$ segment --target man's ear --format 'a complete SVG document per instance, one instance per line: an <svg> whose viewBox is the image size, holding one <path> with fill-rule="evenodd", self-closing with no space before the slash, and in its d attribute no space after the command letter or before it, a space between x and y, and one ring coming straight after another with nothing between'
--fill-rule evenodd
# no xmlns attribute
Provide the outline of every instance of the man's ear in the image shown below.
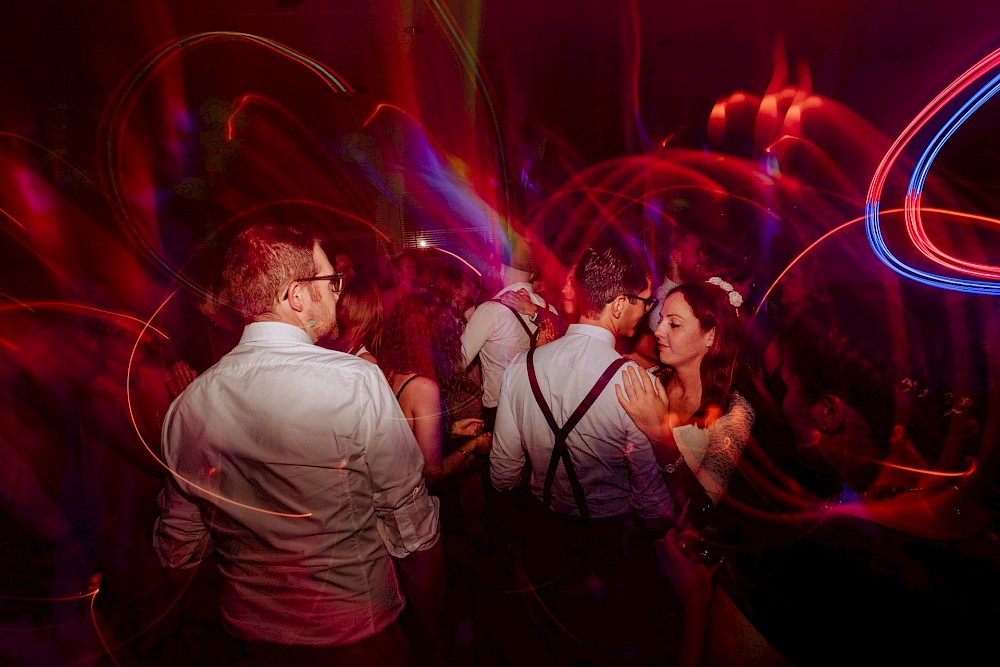
<svg viewBox="0 0 1000 667"><path fill-rule="evenodd" d="M300 313L304 310L304 300L305 296L303 290L307 287L306 283L295 281L289 287L287 302L293 311Z"/></svg>
<svg viewBox="0 0 1000 667"><path fill-rule="evenodd" d="M825 393L810 408L809 413L811 418L822 433L829 435L839 432L843 426L846 416L847 407L842 398L832 393Z"/></svg>
<svg viewBox="0 0 1000 667"><path fill-rule="evenodd" d="M620 318L624 310L626 298L619 296L614 299L611 303L611 310L612 316L616 319Z"/></svg>

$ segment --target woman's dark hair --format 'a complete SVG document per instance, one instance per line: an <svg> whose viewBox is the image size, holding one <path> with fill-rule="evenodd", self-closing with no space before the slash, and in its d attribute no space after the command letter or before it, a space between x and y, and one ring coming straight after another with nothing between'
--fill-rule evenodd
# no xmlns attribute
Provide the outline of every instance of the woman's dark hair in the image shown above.
<svg viewBox="0 0 1000 667"><path fill-rule="evenodd" d="M456 312L458 316L471 304L456 303L456 299L467 278L466 272L456 266L449 265L441 268L435 273L431 289L432 293L444 304L452 307Z"/></svg>
<svg viewBox="0 0 1000 667"><path fill-rule="evenodd" d="M667 298L676 293L680 293L691 308L703 332L715 328L716 332L712 345L701 362L700 371L702 386L702 402L697 414L703 414L708 407L714 405L724 410L729 403L738 377L737 373L744 341L744 333L736 308L729 302L729 293L719 286L706 282L693 282L677 286L668 293Z"/></svg>
<svg viewBox="0 0 1000 667"><path fill-rule="evenodd" d="M399 301L384 327L381 347L377 356L379 365L387 377L397 374L414 373L433 379L439 384L446 407L454 408L453 399L467 389L462 357L460 324L449 310L431 298L418 294L412 294L404 297Z"/></svg>
<svg viewBox="0 0 1000 667"><path fill-rule="evenodd" d="M373 281L361 276L356 276L344 286L337 304L336 313L339 332L337 338L329 345L333 349L355 355L363 345L377 358L382 335L383 323L383 305L381 291Z"/></svg>

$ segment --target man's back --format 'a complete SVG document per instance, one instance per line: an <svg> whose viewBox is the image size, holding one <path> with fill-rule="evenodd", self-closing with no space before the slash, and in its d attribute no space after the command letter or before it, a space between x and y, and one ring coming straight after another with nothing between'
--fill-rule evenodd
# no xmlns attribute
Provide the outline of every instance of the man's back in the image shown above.
<svg viewBox="0 0 1000 667"><path fill-rule="evenodd" d="M315 346L303 331L282 323L260 322L249 325L239 345L199 378L173 404L165 421L163 435L165 462L175 471L161 500L165 510L157 526L156 543L163 563L171 568L196 564L209 539L218 556L223 585L219 600L228 631L241 638L279 643L323 646L352 643L378 632L396 618L404 605L389 551L401 557L438 537L437 511L423 484L421 454L384 380L375 366L357 358Z"/></svg>
<svg viewBox="0 0 1000 667"><path fill-rule="evenodd" d="M661 519L669 515L672 505L649 443L619 405L613 388L615 377L604 389L567 439L570 455L584 491L589 510L594 517L618 516L635 509L645 518ZM532 493L540 499L553 448L554 436L530 388L527 369L527 354L522 354L512 362L504 376L491 459L491 475L496 486L502 489L510 488L524 466L526 449L530 460ZM533 359L540 390L558 426L564 425L608 366L619 357L614 348L614 335L598 327L576 324L570 326L565 336L536 350ZM579 514L564 467L560 463L553 482L552 510L565 514Z"/></svg>
<svg viewBox="0 0 1000 667"><path fill-rule="evenodd" d="M497 301L491 300L477 306L462 336L462 350L466 365L472 363L476 356L480 357L483 379L483 405L490 408L497 406L502 376L509 363L520 353L529 349L531 340L525 328L533 332L537 329L536 325ZM549 308L542 298L534 293L529 283L515 283L504 288L493 297L497 299L505 292L524 289L539 307ZM525 324L519 323L518 318Z"/></svg>

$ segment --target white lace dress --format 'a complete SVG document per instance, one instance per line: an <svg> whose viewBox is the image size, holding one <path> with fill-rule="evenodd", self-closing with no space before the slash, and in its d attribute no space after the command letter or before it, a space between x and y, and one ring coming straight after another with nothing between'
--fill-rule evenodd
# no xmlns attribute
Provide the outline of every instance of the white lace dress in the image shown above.
<svg viewBox="0 0 1000 667"><path fill-rule="evenodd" d="M730 479L735 471L740 457L748 441L755 416L752 406L739 394L734 392L724 414L707 428L691 424L674 427L672 432L677 445L686 462L714 504L725 494Z"/></svg>

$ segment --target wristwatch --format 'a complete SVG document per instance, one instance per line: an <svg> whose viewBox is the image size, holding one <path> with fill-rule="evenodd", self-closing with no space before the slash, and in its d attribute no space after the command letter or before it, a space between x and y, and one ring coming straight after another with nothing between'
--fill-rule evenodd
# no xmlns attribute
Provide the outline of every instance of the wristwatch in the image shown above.
<svg viewBox="0 0 1000 667"><path fill-rule="evenodd" d="M660 471L665 474L673 474L684 461L682 453L679 456L677 460L671 463L667 463L659 467Z"/></svg>
<svg viewBox="0 0 1000 667"><path fill-rule="evenodd" d="M537 308L533 315L529 316L528 320L532 323L536 323L537 320L539 316L539 312L541 308Z"/></svg>

